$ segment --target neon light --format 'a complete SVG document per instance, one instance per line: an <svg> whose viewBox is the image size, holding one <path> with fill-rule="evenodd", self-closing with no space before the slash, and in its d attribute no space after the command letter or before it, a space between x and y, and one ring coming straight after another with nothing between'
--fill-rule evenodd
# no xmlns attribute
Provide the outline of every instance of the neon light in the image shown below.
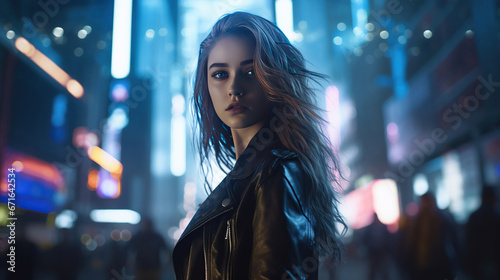
<svg viewBox="0 0 500 280"><path fill-rule="evenodd" d="M356 46L362 44L367 38L365 35L365 30L367 23L368 15L367 11L369 10L369 0L351 0L351 6L353 34L355 35L354 45Z"/></svg>
<svg viewBox="0 0 500 280"><path fill-rule="evenodd" d="M88 178L87 186L89 190L95 191L97 188L99 180L98 170L94 169L93 169L89 171Z"/></svg>
<svg viewBox="0 0 500 280"><path fill-rule="evenodd" d="M66 87L66 89L74 96L78 98L82 96L84 91L83 88L79 82L73 79L71 79L67 82Z"/></svg>
<svg viewBox="0 0 500 280"><path fill-rule="evenodd" d="M88 153L89 158L111 173L120 174L122 173L123 167L121 163L116 159L98 146L93 146L89 148Z"/></svg>
<svg viewBox="0 0 500 280"><path fill-rule="evenodd" d="M117 130L120 131L125 127L127 126L129 121L127 113L124 108L120 107L116 107L108 118L108 122L107 123L109 127L113 130Z"/></svg>
<svg viewBox="0 0 500 280"><path fill-rule="evenodd" d="M16 172L22 172L24 168L24 164L20 161L15 161L12 163L12 167L15 168Z"/></svg>
<svg viewBox="0 0 500 280"><path fill-rule="evenodd" d="M329 137L331 142L334 146L339 147L341 142L340 133L340 126L341 126L340 122L339 89L335 86L328 86L325 92L325 96L326 108L328 119L329 124L328 129Z"/></svg>
<svg viewBox="0 0 500 280"><path fill-rule="evenodd" d="M116 197L116 195L118 191L118 183L114 180L111 178L107 178L109 179L104 179L102 183L100 185L99 192L101 196L107 198L111 198Z"/></svg>
<svg viewBox="0 0 500 280"><path fill-rule="evenodd" d="M141 218L140 214L135 211L127 209L95 209L90 212L90 217L94 222L105 223L122 223L137 224L140 222Z"/></svg>
<svg viewBox="0 0 500 280"><path fill-rule="evenodd" d="M186 122L185 117L181 116L172 117L171 130L171 150L170 165L171 173L175 176L181 176L185 173L186 169Z"/></svg>
<svg viewBox="0 0 500 280"><path fill-rule="evenodd" d="M459 153L455 151L447 153L443 156L443 165L442 170L443 178L441 183L438 183L437 187L436 196L438 207L442 209L449 207L450 212L453 214L457 222L464 223L467 221L469 213L468 213L464 198L466 195L464 188L463 166L461 166L460 157Z"/></svg>
<svg viewBox="0 0 500 280"><path fill-rule="evenodd" d="M171 173L175 176L181 176L185 173L186 169L186 120L183 115L185 108L185 102L184 97L180 94L176 94L172 99L172 108L171 131L171 142L170 165Z"/></svg>
<svg viewBox="0 0 500 280"><path fill-rule="evenodd" d="M59 191L64 188L64 179L62 175L58 169L54 166L50 164L32 157L27 156L16 153L9 157L4 162L8 163L11 162L13 163L8 165L15 167L21 167L22 172L26 175L33 178L39 179L45 182L49 183L52 189ZM0 182L0 193L6 193L8 185L6 184L7 180ZM10 161L15 158L17 160ZM19 172L19 170L15 170Z"/></svg>
<svg viewBox="0 0 500 280"><path fill-rule="evenodd" d="M55 226L58 228L72 228L77 218L77 214L75 211L71 210L63 210L61 213L56 216L55 221Z"/></svg>
<svg viewBox="0 0 500 280"><path fill-rule="evenodd" d="M112 45L111 74L114 78L119 79L127 77L130 72L131 39L132 15L132 0L115 0L114 5L114 9Z"/></svg>
<svg viewBox="0 0 500 280"><path fill-rule="evenodd" d="M426 176L423 174L418 174L414 177L413 184L413 189L414 195L419 196L423 195L424 194L429 190L429 185Z"/></svg>
<svg viewBox="0 0 500 280"><path fill-rule="evenodd" d="M121 194L121 173L119 174L115 173L111 173L103 169L101 169L98 174L98 183L96 191L98 195L103 198L109 199L113 199L118 198Z"/></svg>
<svg viewBox="0 0 500 280"><path fill-rule="evenodd" d="M76 98L80 98L84 95L84 90L80 83L72 78L63 70L56 64L46 56L38 50L30 43L23 37L18 37L15 42L15 46L18 50L29 58L44 71L60 84L67 89L69 93L73 95Z"/></svg>
<svg viewBox="0 0 500 280"><path fill-rule="evenodd" d="M383 179L381 180L375 180L372 186L373 203L374 209L378 216L379 220L383 223L387 225L394 224L398 222L400 216L399 205L399 200L397 187L395 181L391 179Z"/></svg>
<svg viewBox="0 0 500 280"><path fill-rule="evenodd" d="M275 4L276 14L276 22L278 27L280 28L290 41L295 41L296 35L294 31L293 14L293 4L291 0L276 0Z"/></svg>
<svg viewBox="0 0 500 280"><path fill-rule="evenodd" d="M341 204L341 213L346 219L348 223L350 228L355 229L359 229L368 226L372 221L373 213L374 213L372 192L370 187L366 187L354 190L345 195Z"/></svg>
<svg viewBox="0 0 500 280"><path fill-rule="evenodd" d="M392 143L396 143L399 139L399 130L397 124L393 122L392 122L388 124L386 128L387 139Z"/></svg>
<svg viewBox="0 0 500 280"><path fill-rule="evenodd" d="M51 120L51 122L52 126L57 127L62 127L65 123L65 118L67 106L67 100L65 95L59 94L54 98L53 105Z"/></svg>
<svg viewBox="0 0 500 280"><path fill-rule="evenodd" d="M129 91L130 85L128 82L129 81L121 80L113 83L111 87L110 95L110 99L114 100L112 101L122 102L128 99L129 95Z"/></svg>

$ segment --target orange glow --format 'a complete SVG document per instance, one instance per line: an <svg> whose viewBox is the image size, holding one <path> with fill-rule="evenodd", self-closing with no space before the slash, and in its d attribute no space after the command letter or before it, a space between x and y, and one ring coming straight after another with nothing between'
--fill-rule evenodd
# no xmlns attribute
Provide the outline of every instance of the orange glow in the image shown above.
<svg viewBox="0 0 500 280"><path fill-rule="evenodd" d="M21 37L19 37L15 42L15 46L18 50L24 54L29 57L35 54L36 50L34 46L28 42L25 38Z"/></svg>
<svg viewBox="0 0 500 280"><path fill-rule="evenodd" d="M66 86L67 90L74 96L77 98L79 98L83 96L84 90L80 83L77 81L73 79L71 79L67 82Z"/></svg>
<svg viewBox="0 0 500 280"><path fill-rule="evenodd" d="M89 158L111 173L114 174L121 174L123 169L123 167L121 163L116 159L112 156L97 146L93 146L88 149L88 154Z"/></svg>
<svg viewBox="0 0 500 280"><path fill-rule="evenodd" d="M118 179L117 186L117 193L115 197L112 198L116 198L120 196L121 194L121 179L122 178Z"/></svg>
<svg viewBox="0 0 500 280"><path fill-rule="evenodd" d="M73 79L63 70L51 60L37 49L23 37L18 37L15 42L15 46L18 50L29 58L43 70L48 74L55 80L69 91L75 98L79 98L83 96L84 90L80 83Z"/></svg>
<svg viewBox="0 0 500 280"><path fill-rule="evenodd" d="M88 178L88 182L87 186L89 190L95 191L97 187L99 178L98 174L98 170L93 169L89 171Z"/></svg>

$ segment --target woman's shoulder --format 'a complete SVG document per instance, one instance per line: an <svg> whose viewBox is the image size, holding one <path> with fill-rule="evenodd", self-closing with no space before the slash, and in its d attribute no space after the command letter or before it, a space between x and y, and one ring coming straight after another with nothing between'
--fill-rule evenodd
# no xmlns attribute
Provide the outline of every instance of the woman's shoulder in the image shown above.
<svg viewBox="0 0 500 280"><path fill-rule="evenodd" d="M285 149L273 149L269 156L269 160L264 163L263 170L263 174L267 174L261 178L262 186L271 185L278 183L281 183L298 191L302 190L308 186L310 181L300 161L298 154L292 151ZM269 182L273 184L265 184Z"/></svg>
<svg viewBox="0 0 500 280"><path fill-rule="evenodd" d="M295 211L301 215L305 216L309 220L310 215L305 214L310 211L305 203L307 202L310 195L310 191L312 186L310 177L305 170L300 161L299 157L295 152L284 149L273 149L270 156L271 160L267 164L267 171L263 171L268 175L261 177L254 190L256 197L260 197L266 200L270 199L276 203L286 206L286 211Z"/></svg>

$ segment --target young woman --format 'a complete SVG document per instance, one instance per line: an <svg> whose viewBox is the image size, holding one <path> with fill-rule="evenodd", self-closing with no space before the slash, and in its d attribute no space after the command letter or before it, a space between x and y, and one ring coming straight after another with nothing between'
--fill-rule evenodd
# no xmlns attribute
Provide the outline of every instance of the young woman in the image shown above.
<svg viewBox="0 0 500 280"><path fill-rule="evenodd" d="M314 93L310 85L312 79L324 76L305 69L303 56L273 23L259 16L241 12L225 15L218 21L200 47L194 92L195 114L200 130L199 152L203 163L212 156L222 169L230 172L201 205L175 246L173 254L176 279L318 279L319 258L338 259L340 252L336 222L344 224L336 206L336 197L332 185L337 183L334 173L339 168L331 146L321 129L323 122L313 101Z"/></svg>

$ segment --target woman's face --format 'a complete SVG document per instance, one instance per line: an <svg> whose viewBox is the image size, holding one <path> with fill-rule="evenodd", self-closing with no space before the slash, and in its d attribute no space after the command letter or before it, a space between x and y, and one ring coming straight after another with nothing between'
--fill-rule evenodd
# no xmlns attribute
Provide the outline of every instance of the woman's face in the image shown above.
<svg viewBox="0 0 500 280"><path fill-rule="evenodd" d="M220 38L211 51L208 58L207 71L208 87L211 99L218 117L228 126L233 129L240 129L263 124L267 119L271 110L271 104L266 97L262 87L255 74L254 67L253 58L255 50L255 42L246 36L228 36Z"/></svg>

